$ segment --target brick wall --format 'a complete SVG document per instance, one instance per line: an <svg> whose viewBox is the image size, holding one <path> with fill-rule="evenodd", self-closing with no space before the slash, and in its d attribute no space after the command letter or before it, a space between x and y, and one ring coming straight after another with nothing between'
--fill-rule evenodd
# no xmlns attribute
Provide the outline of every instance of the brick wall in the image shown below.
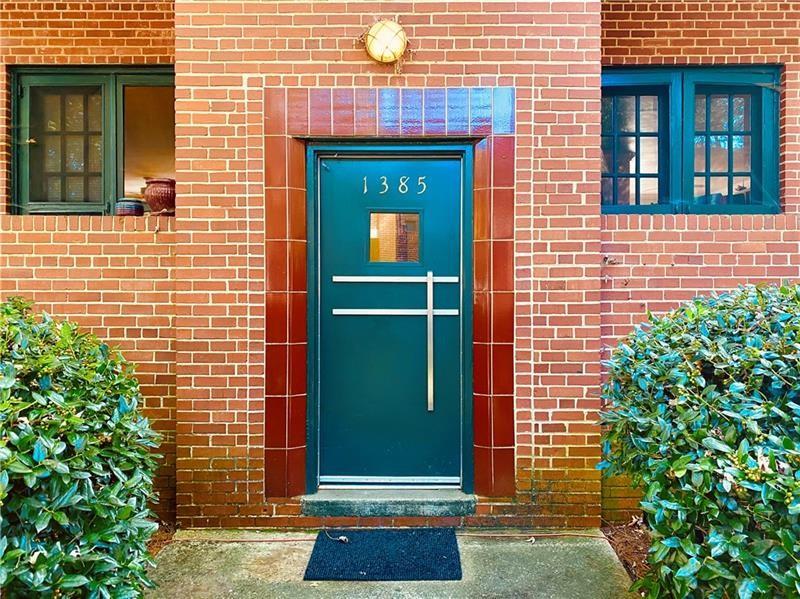
<svg viewBox="0 0 800 599"><path fill-rule="evenodd" d="M478 2L190 2L176 1L179 218L177 254L178 448L178 518L185 525L311 525L319 522L300 517L296 501L264 500L264 378L274 376L264 358L265 329L264 186L271 159L264 149L264 88L516 87L517 129L514 185L514 255L516 496L503 501L481 501L475 524L597 525L600 482L593 467L598 455L599 301L599 2L482 3ZM355 41L378 16L398 16L408 32L414 53L401 74L371 62Z"/></svg>
<svg viewBox="0 0 800 599"><path fill-rule="evenodd" d="M161 451L166 455L157 484L161 494L160 515L168 520L174 517L175 388L172 280L175 223L169 218L129 219L106 217L4 216L0 216L0 300L10 295L23 295L37 301L37 307L73 319L121 349L128 359L135 361L146 399L144 409L166 437ZM5 0L0 5L0 206L9 206L11 132L8 68L14 65L117 65L172 64L174 60L174 22L172 1L139 0L134 2Z"/></svg>
<svg viewBox="0 0 800 599"><path fill-rule="evenodd" d="M164 519L174 516L175 454L175 359L172 323L174 316L172 275L174 243L173 219L166 217L133 218L78 216L4 216L0 217L0 300L13 296L24 296L36 302L36 308L74 321L123 352L126 358L137 365L137 374L145 400L144 411L165 438L160 451L165 457L156 485L162 498L157 510Z"/></svg>
<svg viewBox="0 0 800 599"><path fill-rule="evenodd" d="M782 216L700 216L694 215L604 216L602 220L602 339L605 346L613 343L644 318L645 311L664 312L680 301L708 291L728 289L742 283L800 279L800 95L800 5L796 2L639 2L633 0L602 2L602 60L604 65L718 64L785 64L781 98L780 140ZM604 483L603 516L609 519L624 519L636 510L637 496L618 480Z"/></svg>

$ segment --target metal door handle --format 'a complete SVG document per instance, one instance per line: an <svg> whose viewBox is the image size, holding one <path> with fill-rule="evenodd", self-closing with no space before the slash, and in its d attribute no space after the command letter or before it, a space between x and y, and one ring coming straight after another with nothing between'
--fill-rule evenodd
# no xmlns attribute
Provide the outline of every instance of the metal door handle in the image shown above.
<svg viewBox="0 0 800 599"><path fill-rule="evenodd" d="M426 276L427 298L427 407L428 411L434 411L434 279L432 271L428 271Z"/></svg>
<svg viewBox="0 0 800 599"><path fill-rule="evenodd" d="M374 316L378 315L393 316L407 316L426 315L427 324L427 411L434 411L435 402L434 391L435 378L434 373L434 316L459 316L459 309L434 309L434 283L459 283L459 276L434 276L432 271L427 271L426 276L348 276L336 275L332 276L332 282L337 283L426 283L427 304L425 309L415 309L337 308L332 309L332 315L353 316Z"/></svg>

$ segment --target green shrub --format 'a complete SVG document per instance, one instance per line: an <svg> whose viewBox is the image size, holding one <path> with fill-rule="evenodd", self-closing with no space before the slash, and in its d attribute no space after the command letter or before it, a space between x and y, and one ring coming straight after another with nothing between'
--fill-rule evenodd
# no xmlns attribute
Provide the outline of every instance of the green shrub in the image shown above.
<svg viewBox="0 0 800 599"><path fill-rule="evenodd" d="M140 595L142 586L151 584L144 569L150 563L145 544L157 527L147 504L156 499L151 485L157 457L150 452L159 439L135 409L141 394L129 364L93 336L79 333L75 324L55 321L45 314L37 320L24 300L14 299L0 305L0 584L6 597L54 596L133 597Z"/></svg>
<svg viewBox="0 0 800 599"><path fill-rule="evenodd" d="M650 551L651 573L635 585L649 597L800 597L800 324L800 287L744 287L733 292L695 300L662 317L650 316L647 324L637 328L617 346L607 364L610 376L602 392L607 407L601 419L606 426L603 442L604 461L598 466L609 474L627 474L643 491L642 508L654 539Z"/></svg>

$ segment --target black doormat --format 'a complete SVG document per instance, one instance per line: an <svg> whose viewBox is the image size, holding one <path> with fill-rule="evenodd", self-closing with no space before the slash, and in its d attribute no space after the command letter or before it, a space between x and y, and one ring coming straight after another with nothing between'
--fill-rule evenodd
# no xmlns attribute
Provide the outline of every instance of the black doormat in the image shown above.
<svg viewBox="0 0 800 599"><path fill-rule="evenodd" d="M412 528L399 529L327 530L318 534L304 577L305 580L392 581L431 580L460 580L462 576L459 552L454 528ZM346 537L346 542L340 541L339 537Z"/></svg>

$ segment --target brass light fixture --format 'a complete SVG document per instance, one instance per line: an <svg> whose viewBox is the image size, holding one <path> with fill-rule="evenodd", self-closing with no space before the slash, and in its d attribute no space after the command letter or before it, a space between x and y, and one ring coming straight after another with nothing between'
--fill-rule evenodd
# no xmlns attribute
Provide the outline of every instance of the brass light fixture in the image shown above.
<svg viewBox="0 0 800 599"><path fill-rule="evenodd" d="M402 26L396 20L382 19L373 24L362 38L367 52L375 61L386 64L398 63L402 58L407 48L408 38Z"/></svg>

